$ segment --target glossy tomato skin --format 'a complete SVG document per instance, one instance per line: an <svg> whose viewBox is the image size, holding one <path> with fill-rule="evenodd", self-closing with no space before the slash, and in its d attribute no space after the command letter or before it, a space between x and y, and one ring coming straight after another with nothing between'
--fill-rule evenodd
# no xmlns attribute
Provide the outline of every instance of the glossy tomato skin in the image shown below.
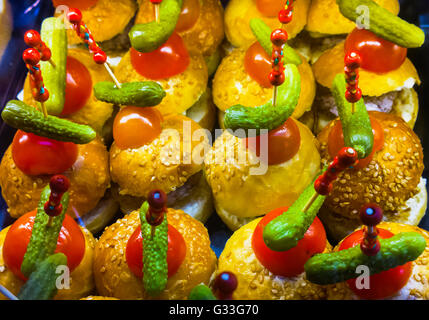
<svg viewBox="0 0 429 320"><path fill-rule="evenodd" d="M115 118L113 126L113 136L116 144L120 149L137 148L149 143L159 136L162 130L162 116L158 110L154 108L128 107L123 107L118 113Z"/></svg>
<svg viewBox="0 0 429 320"><path fill-rule="evenodd" d="M76 144L69 142L62 142L28 133L18 130L12 142L12 156L15 164L22 172L28 175L41 175L58 174L63 172L72 167L76 160L78 155L78 148Z"/></svg>
<svg viewBox="0 0 429 320"><path fill-rule="evenodd" d="M259 83L262 87L267 88L271 88L272 86L269 80L269 75L272 70L272 66L271 61L268 55L263 48L259 42L255 42L247 49L244 60L244 66L246 71L252 79Z"/></svg>
<svg viewBox="0 0 429 320"><path fill-rule="evenodd" d="M401 266L376 274L370 276L369 284L370 288L368 289L358 289L356 286L356 279L347 280L347 283L351 290L358 296L363 299L371 299L371 300L388 298L393 295L406 285L412 272L412 262L409 262ZM339 248L340 251L359 245L362 241L364 237L364 233L362 229L353 233L343 240ZM378 236L382 239L387 239L395 235L388 230L377 228L379 233Z"/></svg>
<svg viewBox="0 0 429 320"><path fill-rule="evenodd" d="M22 216L16 221L11 226L7 233L3 246L3 257L6 265L12 272L16 276L23 280L27 280L21 271L21 267L26 250L30 240L36 214L36 209ZM85 237L79 226L70 216L66 215L59 235L55 252L56 253L60 252L66 255L67 259L67 264L71 272L78 266L82 260L85 253Z"/></svg>
<svg viewBox="0 0 429 320"><path fill-rule="evenodd" d="M258 9L261 14L267 17L277 17L279 11L283 9L285 4L285 0L256 0L256 5Z"/></svg>
<svg viewBox="0 0 429 320"><path fill-rule="evenodd" d="M178 32L182 32L186 31L190 29L194 26L198 19L200 15L200 5L199 0L184 0L182 6L182 10L177 23L176 25L176 29L174 29Z"/></svg>
<svg viewBox="0 0 429 320"><path fill-rule="evenodd" d="M170 277L177 273L186 256L186 243L179 231L171 225L168 225L168 244L167 255L168 277ZM139 225L129 239L126 248L126 260L129 268L133 274L140 278L143 278L143 239L140 226Z"/></svg>
<svg viewBox="0 0 429 320"><path fill-rule="evenodd" d="M58 7L60 5L64 5L69 7L70 8L76 8L80 10L85 10L97 4L98 0L52 0L54 7Z"/></svg>
<svg viewBox="0 0 429 320"><path fill-rule="evenodd" d="M144 77L153 80L160 80L169 78L182 73L186 70L190 62L190 57L182 38L175 32L173 32L169 39L160 47L154 51L147 53L142 53L132 48L130 51L132 65L137 72Z"/></svg>
<svg viewBox="0 0 429 320"><path fill-rule="evenodd" d="M357 51L360 55L362 59L361 67L369 71L377 73L386 73L397 69L402 65L406 58L407 54L407 49L399 46L374 34L368 30L355 28L348 36L345 43L345 53L352 51Z"/></svg>
<svg viewBox="0 0 429 320"><path fill-rule="evenodd" d="M252 247L257 258L263 266L275 275L287 277L294 277L304 272L304 265L314 254L321 253L325 250L327 241L325 230L320 220L316 217L312 224L304 235L304 238L299 241L297 246L289 250L281 252L274 251L267 247L263 240L263 229L270 221L287 211L288 207L283 207L274 210L267 214L258 224L252 236Z"/></svg>
<svg viewBox="0 0 429 320"><path fill-rule="evenodd" d="M370 120L374 137L373 149L370 155L363 159L359 159L359 163L354 166L355 169L361 169L366 167L372 160L375 153L383 149L384 143L384 132L383 128L380 124L375 118L370 115ZM344 148L344 137L341 122L340 120L335 120L335 124L330 130L328 138L328 152L332 159L335 158L341 149Z"/></svg>
<svg viewBox="0 0 429 320"><path fill-rule="evenodd" d="M60 116L66 116L74 113L78 111L83 108L91 96L92 92L92 80L91 75L88 69L78 60L68 55L66 66L66 77L65 98L65 102L63 110Z"/></svg>
<svg viewBox="0 0 429 320"><path fill-rule="evenodd" d="M295 156L299 150L301 142L301 138L299 129L295 121L291 118L289 118L279 127L268 132L268 134L264 134L256 137L249 137L244 140L247 148L251 150L259 157L268 159L268 165L274 165L286 162ZM261 154L268 150L266 157L265 155ZM269 144L265 148L265 143Z"/></svg>

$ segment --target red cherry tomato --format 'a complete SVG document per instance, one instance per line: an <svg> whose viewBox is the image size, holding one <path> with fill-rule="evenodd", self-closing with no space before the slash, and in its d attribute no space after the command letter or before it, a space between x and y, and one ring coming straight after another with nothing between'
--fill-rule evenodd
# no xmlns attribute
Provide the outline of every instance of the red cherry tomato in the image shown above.
<svg viewBox="0 0 429 320"><path fill-rule="evenodd" d="M389 297L398 292L401 288L405 286L412 272L412 262L409 262L401 266L376 274L370 276L369 289L357 289L355 279L348 280L347 283L352 291L361 298L366 299L381 299ZM339 248L340 251L353 247L360 244L364 238L364 234L363 230L357 230L343 240ZM378 228L378 236L382 239L386 239L392 237L394 234L387 230Z"/></svg>
<svg viewBox="0 0 429 320"><path fill-rule="evenodd" d="M21 267L26 250L30 240L36 214L36 209L22 216L12 224L6 235L3 247L3 256L6 266L18 277L23 280L27 279L21 272ZM79 226L70 216L66 215L59 235L55 252L56 253L60 252L66 255L67 259L67 264L71 272L79 265L83 258L85 251L85 238Z"/></svg>
<svg viewBox="0 0 429 320"><path fill-rule="evenodd" d="M52 0L54 7L56 7L60 5L65 5L71 8L76 8L80 10L85 10L95 5L98 1L99 0Z"/></svg>
<svg viewBox="0 0 429 320"><path fill-rule="evenodd" d="M61 114L62 116L69 115L78 111L86 104L91 95L92 91L92 80L90 72L88 70L81 62L71 56L67 57L66 72L67 70L65 93L65 101L64 108Z"/></svg>
<svg viewBox="0 0 429 320"><path fill-rule="evenodd" d="M199 0L184 0L183 2L181 14L180 13L179 19L176 25L176 29L174 29L178 32L182 32L191 29L195 24L199 17L200 13L200 5Z"/></svg>
<svg viewBox="0 0 429 320"><path fill-rule="evenodd" d="M377 73L384 73L398 69L402 65L406 58L407 54L407 49L399 46L374 34L369 30L355 28L348 36L345 43L345 52L356 51L361 55L362 61L362 68Z"/></svg>
<svg viewBox="0 0 429 320"><path fill-rule="evenodd" d="M371 161L375 153L383 148L384 144L384 134L383 129L380 124L375 118L370 116L370 120L373 131L374 136L374 140L373 149L370 155L363 159L359 159L359 163L353 167L357 169L361 169L367 166ZM343 147L344 149L344 137L340 120L336 120L335 125L331 129L329 133L328 140L328 152L333 159Z"/></svg>
<svg viewBox="0 0 429 320"><path fill-rule="evenodd" d="M12 155L14 162L21 171L28 175L41 175L58 174L63 172L70 168L76 161L78 154L78 147L74 143L57 141L52 139L37 136L31 133L28 133L18 130L12 142Z"/></svg>
<svg viewBox="0 0 429 320"><path fill-rule="evenodd" d="M290 160L299 151L301 140L299 128L293 119L289 118L286 122L279 127L268 132L269 135L265 134L255 137L250 137L245 139L246 147L255 153L259 157L261 157L261 149L263 153L268 149L268 164L271 165L279 164ZM264 143L268 143L267 148L264 148ZM261 142L262 144L262 150L261 147Z"/></svg>
<svg viewBox="0 0 429 320"><path fill-rule="evenodd" d="M304 270L304 263L316 253L321 253L325 250L326 244L326 235L325 230L320 220L316 217L312 224L306 232L303 239L299 241L297 246L289 250L280 252L274 251L267 247L263 239L263 230L266 225L275 218L287 211L288 207L282 207L269 212L258 224L252 236L252 247L256 256L262 265L275 275L287 277L293 277L301 274Z"/></svg>
<svg viewBox="0 0 429 320"><path fill-rule="evenodd" d="M267 17L277 17L279 11L283 9L285 4L285 0L257 0L256 3L258 9L261 14Z"/></svg>
<svg viewBox="0 0 429 320"><path fill-rule="evenodd" d="M141 53L132 48L130 52L131 56L131 62L135 70L141 75L152 80L159 80L169 78L185 71L190 63L190 57L185 45L181 37L177 33L173 33L167 41L160 47L154 51L149 53Z"/></svg>
<svg viewBox="0 0 429 320"><path fill-rule="evenodd" d="M186 254L186 244L181 233L171 225L168 225L168 245L167 254L168 276L169 277L173 276L178 270L185 258ZM138 226L128 241L126 249L126 258L129 268L137 277L142 278L143 276L143 240L140 226Z"/></svg>
<svg viewBox="0 0 429 320"><path fill-rule="evenodd" d="M159 136L162 130L161 124L162 120L162 116L158 110L154 108L147 108L133 107L129 106L121 109L116 116L113 125L113 136L117 146L122 149L133 148L137 148L149 143Z"/></svg>
<svg viewBox="0 0 429 320"><path fill-rule="evenodd" d="M250 75L250 77L259 83L263 87L267 88L271 88L272 86L269 79L269 76L272 70L272 66L271 61L268 55L260 44L259 42L254 42L247 50L245 56L244 64L246 72Z"/></svg>

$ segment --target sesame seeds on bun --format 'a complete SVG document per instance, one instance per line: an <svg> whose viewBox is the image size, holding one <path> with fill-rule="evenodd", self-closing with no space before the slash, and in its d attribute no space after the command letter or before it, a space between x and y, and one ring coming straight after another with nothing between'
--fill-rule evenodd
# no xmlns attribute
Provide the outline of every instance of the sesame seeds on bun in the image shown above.
<svg viewBox="0 0 429 320"><path fill-rule="evenodd" d="M327 215L331 213L337 216L341 216L346 220L353 220L358 221L359 209L366 203L372 202L380 206L383 210L385 218L390 221L398 221L406 218L410 215L409 210L402 210L408 200L414 197L420 192L419 185L424 166L423 161L423 150L419 139L403 120L395 115L379 112L369 112L370 116L376 119L384 130L384 147L375 153L372 161L363 169L352 169L342 172L339 176L330 195L325 200L323 212ZM329 131L333 127L334 121L319 133L318 139L321 145L321 151L322 163L327 164L332 160L327 149ZM327 222L322 214L321 218ZM414 221L415 225L420 221Z"/></svg>
<svg viewBox="0 0 429 320"><path fill-rule="evenodd" d="M78 156L76 161L70 169L62 173L70 179L71 186L69 191L70 197L70 201L67 214L76 218L76 214L81 217L96 207L110 185L110 178L108 162L108 153L100 138L97 138L86 145L78 145ZM11 146L9 146L4 155L0 164L0 185L2 188L2 194L8 206L8 211L12 217L17 218L37 207L40 197L41 192L45 186L49 183L50 176L45 175L35 176L30 176L25 174L18 168L13 160Z"/></svg>
<svg viewBox="0 0 429 320"><path fill-rule="evenodd" d="M395 234L402 232L417 232L424 236L427 244L426 248L422 254L412 263L413 267L412 273L406 285L395 294L387 299L396 300L429 300L429 288L427 284L429 279L429 234L427 231L417 227L404 224L389 222L382 222L377 227L388 230ZM327 298L330 300L355 300L360 298L353 293L345 282L327 286ZM339 245L334 248L334 252L338 250Z"/></svg>
<svg viewBox="0 0 429 320"><path fill-rule="evenodd" d="M304 273L292 278L287 278L274 275L259 262L252 248L252 235L257 225L261 219L256 219L237 230L228 240L222 253L219 258L216 274L226 271L232 272L237 276L238 286L233 295L233 299L242 300L251 300L255 299L268 300L313 300L326 299L325 287L313 284L306 280ZM328 242L325 252L330 252L330 246Z"/></svg>
<svg viewBox="0 0 429 320"><path fill-rule="evenodd" d="M126 248L128 240L140 223L138 210L119 220L105 230L96 245L94 256L94 274L97 291L100 295L129 300L136 299L154 299L145 292L142 280L134 275L129 269L126 259ZM186 257L176 273L168 279L166 288L157 299L186 299L193 287L201 283L208 284L210 277L215 270L216 262L216 257L210 246L210 239L205 226L182 211L169 208L166 217L169 223L181 233L186 243Z"/></svg>

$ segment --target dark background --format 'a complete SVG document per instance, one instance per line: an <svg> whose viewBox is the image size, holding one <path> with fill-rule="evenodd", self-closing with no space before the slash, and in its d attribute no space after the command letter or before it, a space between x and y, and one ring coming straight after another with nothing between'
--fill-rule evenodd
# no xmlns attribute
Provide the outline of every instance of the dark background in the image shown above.
<svg viewBox="0 0 429 320"><path fill-rule="evenodd" d="M21 57L22 53L26 46L23 40L23 35L26 30L31 29L39 30L42 20L48 16L52 16L54 11L51 0L9 0L13 13L14 27L12 38L0 64L0 108L2 109L6 102L14 98L22 88L27 71ZM421 139L424 150L429 150L429 132L426 126L429 119L429 110L425 107L429 102L429 41L426 41L422 48L408 50L408 55L415 65L422 79L422 85L417 88L420 101L420 110L415 130ZM429 0L401 0L401 11L400 16L406 20L417 25L424 29L427 36L429 36ZM218 256L226 241L231 233L214 213L207 223L212 242L212 247ZM0 117L0 156L4 153L12 140L15 130L5 125ZM12 222L6 210L6 206L2 197L0 197L0 230ZM429 154L425 151L425 166L424 177L429 178ZM420 226L429 230L429 214L422 219ZM224 6L229 0L221 0Z"/></svg>

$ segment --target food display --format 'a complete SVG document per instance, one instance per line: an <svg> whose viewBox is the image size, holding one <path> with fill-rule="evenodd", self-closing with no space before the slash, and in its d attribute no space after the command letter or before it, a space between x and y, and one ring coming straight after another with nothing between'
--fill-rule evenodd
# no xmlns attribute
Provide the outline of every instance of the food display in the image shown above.
<svg viewBox="0 0 429 320"><path fill-rule="evenodd" d="M425 77L413 64L411 53L425 44L424 30L401 18L398 0L132 0L53 0L39 25L21 31L21 57L5 57L20 60L22 69L21 93L7 98L2 106L0 135L5 142L0 164L0 191L7 210L0 211L0 300L427 300L429 233L421 222L428 210L423 137L414 131L420 120L418 87ZM2 128L13 130L9 141Z"/></svg>

